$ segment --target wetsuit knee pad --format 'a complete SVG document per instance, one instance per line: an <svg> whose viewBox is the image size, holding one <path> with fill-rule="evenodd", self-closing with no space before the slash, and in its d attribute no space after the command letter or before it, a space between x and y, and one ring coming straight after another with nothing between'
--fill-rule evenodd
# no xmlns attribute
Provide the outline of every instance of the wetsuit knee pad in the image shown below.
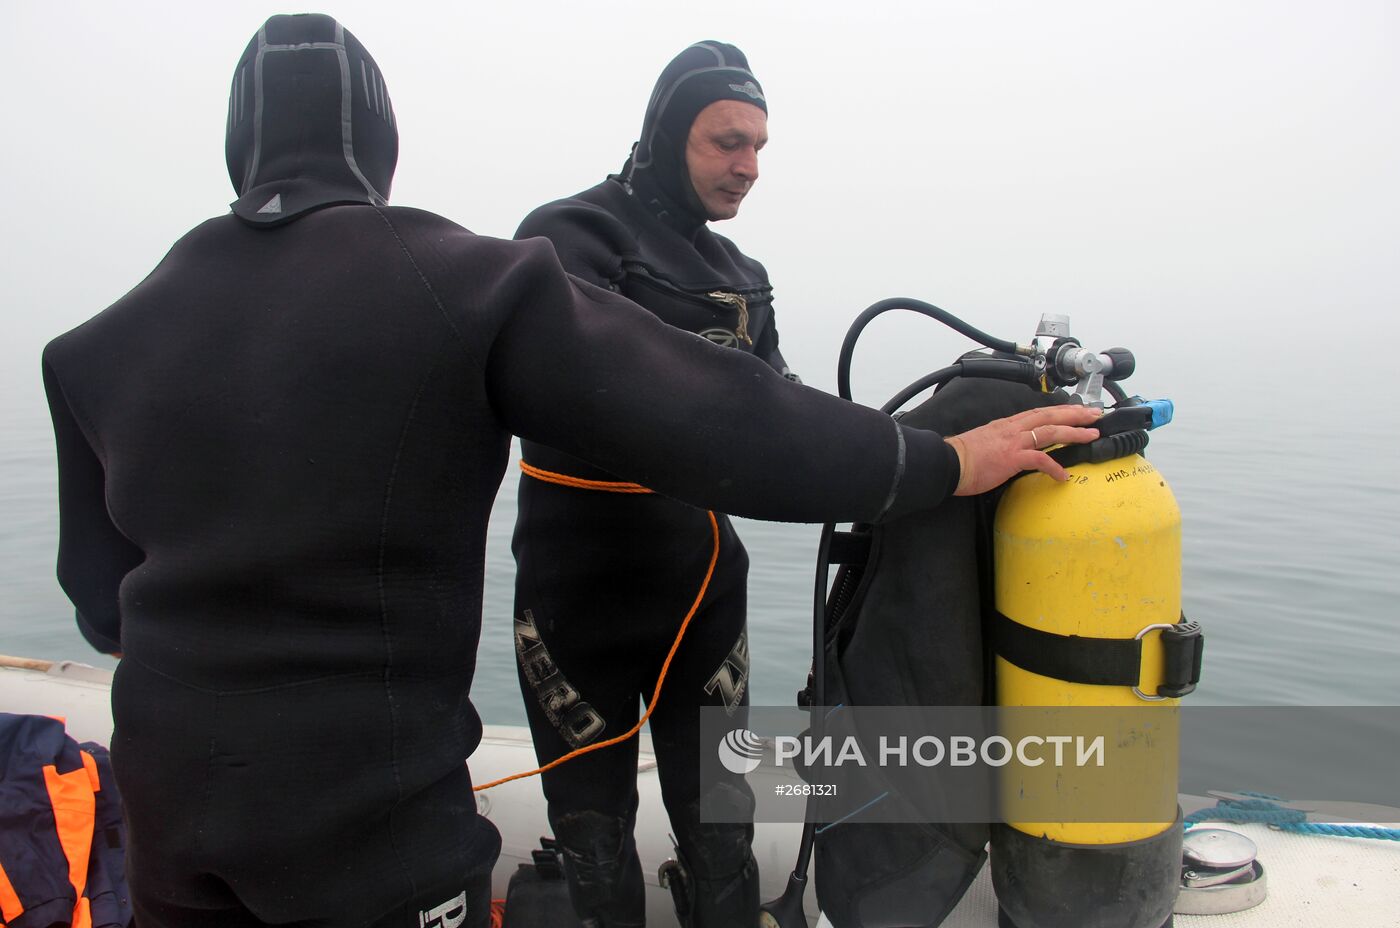
<svg viewBox="0 0 1400 928"><path fill-rule="evenodd" d="M620 817L590 810L551 815L551 822L559 849L573 907L587 928L637 928L645 924L645 901L640 862L633 837L634 815Z"/></svg>

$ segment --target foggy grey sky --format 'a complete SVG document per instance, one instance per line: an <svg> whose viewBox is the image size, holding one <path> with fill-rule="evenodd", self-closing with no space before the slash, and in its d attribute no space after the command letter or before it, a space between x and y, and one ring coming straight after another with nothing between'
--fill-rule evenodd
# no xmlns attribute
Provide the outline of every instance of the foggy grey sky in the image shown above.
<svg viewBox="0 0 1400 928"><path fill-rule="evenodd" d="M712 37L744 48L769 97L771 144L760 159L761 177L738 219L716 227L766 264L774 280L785 355L812 383L829 389L839 340L850 319L869 302L898 293L934 301L999 336L1027 338L1041 312L1068 312L1090 345L1127 344L1139 352L1140 390L1200 389L1204 360L1257 335L1272 355L1247 362L1269 377L1312 337L1354 347L1387 339L1400 298L1400 4L1378 0L1330 2L996 2L663 4L659 2L371 3L345 1L312 8L338 17L371 51L384 71L399 119L402 150L391 203L431 209L482 233L508 237L529 208L593 184L622 164L657 72L685 44ZM9 182L3 268L4 416L42 417L36 359L44 341L102 309L140 280L188 227L225 210L233 195L222 157L228 77L250 35L277 7L234 0L210 4L130 2L45 3L9 0L0 50L6 81L7 144L0 146L0 169ZM856 369L857 397L874 403L964 346L922 320L884 324L863 344Z"/></svg>
<svg viewBox="0 0 1400 928"><path fill-rule="evenodd" d="M1177 400L1177 422L1151 448L1183 502L1188 597L1207 622L1222 669L1211 693L1248 701L1294 701L1302 679L1331 700L1394 703L1396 564L1400 431L1376 401L1393 395L1394 320L1400 300L1400 7L1396 0L1136 0L795 3L535 2L352 2L312 7L337 17L369 47L387 77L402 136L392 203L434 210L481 233L508 237L531 207L591 185L623 163L657 73L680 48L706 37L734 42L746 52L769 97L771 143L760 159L762 175L737 220L716 225L771 270L785 357L811 384L831 391L840 338L861 308L888 295L923 297L1004 338L1028 338L1041 312L1069 313L1087 345L1129 345L1139 358L1130 389ZM0 279L0 547L5 553L0 652L95 659L78 638L52 574L57 521L51 436L37 368L42 344L110 304L143 278L179 236L233 199L222 152L229 77L247 41L269 14L298 10L238 0L199 2L3 0L0 58L6 131L0 157L7 206ZM881 319L862 342L854 366L856 398L875 404L968 346L929 320ZM807 584L787 576L811 547L806 535L745 524L754 557L750 603L755 615L802 616ZM488 559L487 621L510 621L510 477ZM481 668L504 669L496 689L514 695L509 630L484 636ZM783 654L792 625L753 623L754 654ZM767 698L789 698L806 667L799 661L792 684L769 680Z"/></svg>

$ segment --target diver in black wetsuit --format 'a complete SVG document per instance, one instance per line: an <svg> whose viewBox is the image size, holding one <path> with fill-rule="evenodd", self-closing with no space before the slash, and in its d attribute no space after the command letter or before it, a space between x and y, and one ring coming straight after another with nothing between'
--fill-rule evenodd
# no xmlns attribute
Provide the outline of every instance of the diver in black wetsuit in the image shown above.
<svg viewBox="0 0 1400 928"><path fill-rule="evenodd" d="M767 100L743 53L730 45L707 40L685 49L665 67L652 93L637 146L620 173L577 195L542 206L524 219L515 238L545 237L553 243L567 272L623 295L670 325L755 357L795 381L778 348L770 281L764 268L706 223L733 217L758 175L758 152L767 141ZM615 494L549 482L529 473L522 476L513 548L518 564L514 618L522 690L540 764L629 730L640 717L639 699L649 700L673 641L706 572L713 549L707 512L663 496ZM720 706L742 727L748 705L749 659L746 629L747 554L727 516L716 514L721 538L713 576L671 663L650 726L664 801L689 883L678 902L682 924L701 928L758 923L758 866L751 853L752 825L700 823L698 732L702 706ZM572 901L585 925L614 928L644 924L642 872L634 841L637 746L635 740L574 758L542 775L551 826L562 850ZM539 442L524 443L524 461L549 473L608 482L618 478ZM713 786L726 801L751 810L753 800L741 776Z"/></svg>
<svg viewBox="0 0 1400 928"><path fill-rule="evenodd" d="M306 15L270 18L238 64L230 100L227 154L238 202L182 237L155 270L115 305L47 346L42 365L57 444L60 523L59 578L91 643L124 654L113 685L113 764L127 812L130 886L138 925L234 928L272 924L322 928L415 924L423 928L480 928L488 923L489 875L500 837L477 812L465 759L480 741L481 723L468 698L479 630L485 531L514 432L671 495L753 517L797 520L889 518L1003 481L1022 467L1057 468L1028 444L1094 436L1087 414L1007 421L945 440L784 380L757 360L675 331L620 298L568 277L547 245L480 238L432 213L384 206L398 149L394 112L373 59L330 17Z"/></svg>

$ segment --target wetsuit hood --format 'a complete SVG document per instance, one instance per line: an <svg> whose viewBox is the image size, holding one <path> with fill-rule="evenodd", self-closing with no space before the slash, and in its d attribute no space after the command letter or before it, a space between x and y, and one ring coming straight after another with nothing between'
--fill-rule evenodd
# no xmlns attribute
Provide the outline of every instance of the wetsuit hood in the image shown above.
<svg viewBox="0 0 1400 928"><path fill-rule="evenodd" d="M647 106L640 137L619 176L627 188L649 205L653 211L676 224L698 226L709 219L691 183L684 153L690 129L697 115L709 104L726 99L752 104L767 112L766 99L760 84L750 70L746 56L735 46L715 41L703 41L686 48L670 62L659 77Z"/></svg>
<svg viewBox="0 0 1400 928"><path fill-rule="evenodd" d="M225 157L238 199L231 205L234 213L251 224L267 226L278 225L325 206L348 203L386 204L398 151L396 120L383 79L372 57L351 33L331 17L319 14L273 15L250 41L235 71L230 95Z"/></svg>

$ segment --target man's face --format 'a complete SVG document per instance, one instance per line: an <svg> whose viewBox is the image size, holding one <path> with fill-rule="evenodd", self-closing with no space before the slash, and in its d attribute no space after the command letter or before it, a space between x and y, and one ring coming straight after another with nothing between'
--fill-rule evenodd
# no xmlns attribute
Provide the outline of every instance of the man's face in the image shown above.
<svg viewBox="0 0 1400 928"><path fill-rule="evenodd" d="M740 204L758 177L757 154L767 143L766 113L757 106L733 100L721 100L708 105L697 116L691 126L687 141L685 157L691 183L710 220L730 219L737 215Z"/></svg>

